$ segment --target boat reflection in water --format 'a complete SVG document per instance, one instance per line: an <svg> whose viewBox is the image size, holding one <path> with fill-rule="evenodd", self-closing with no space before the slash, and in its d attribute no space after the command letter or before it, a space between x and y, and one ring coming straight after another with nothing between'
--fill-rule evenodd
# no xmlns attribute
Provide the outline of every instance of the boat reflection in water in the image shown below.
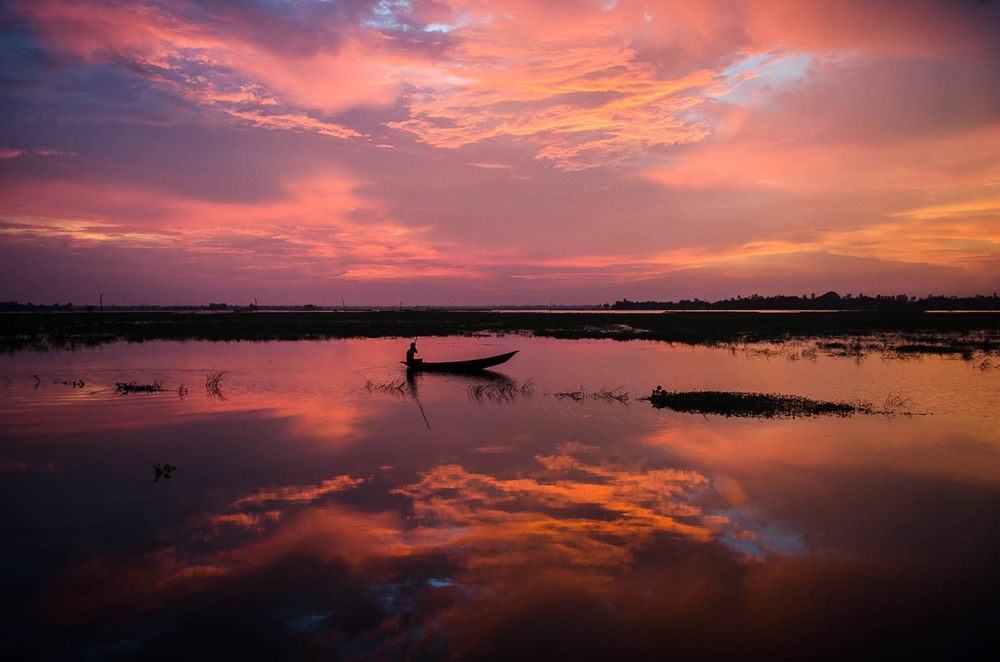
<svg viewBox="0 0 1000 662"><path fill-rule="evenodd" d="M366 378L400 372L390 341L223 346L197 343L112 348L59 357L59 368L98 386L137 366L191 381L208 365L232 366L226 401L162 394L139 398L32 387L31 374L56 371L56 358L15 356L0 412L7 424L2 435L5 620L3 651L12 657L71 658L493 659L540 658L902 658L921 653L961 659L994 635L999 578L994 562L1000 547L1000 421L991 395L1000 392L997 374L973 372L961 362L775 361L708 349L688 350L647 343L593 343L524 339L537 362L516 361L499 373L470 376L407 374L407 387L434 424L429 431L408 397L382 397L361 387ZM817 397L844 397L837 389L859 388L856 397L874 400L885 379L902 386L926 416L769 421L710 418L591 400L575 402L546 395L582 384L594 389L621 385L637 395L666 377L681 385L715 386L698 380L720 379L739 389L752 380ZM534 397L482 402L469 397L470 385L537 383ZM150 461L177 466L170 481L148 482Z"/></svg>

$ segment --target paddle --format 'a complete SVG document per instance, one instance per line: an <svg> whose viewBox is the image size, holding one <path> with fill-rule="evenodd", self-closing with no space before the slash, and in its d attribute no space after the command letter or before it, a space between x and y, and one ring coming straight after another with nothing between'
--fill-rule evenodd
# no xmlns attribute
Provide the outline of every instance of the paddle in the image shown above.
<svg viewBox="0 0 1000 662"><path fill-rule="evenodd" d="M407 374L407 385L410 392L419 409L428 430L431 430L430 425L418 396L417 392L415 376L408 369Z"/></svg>

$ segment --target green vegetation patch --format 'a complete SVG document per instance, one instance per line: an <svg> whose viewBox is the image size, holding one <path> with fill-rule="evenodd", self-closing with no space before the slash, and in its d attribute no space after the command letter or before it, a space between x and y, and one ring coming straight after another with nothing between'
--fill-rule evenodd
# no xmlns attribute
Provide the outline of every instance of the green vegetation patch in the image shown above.
<svg viewBox="0 0 1000 662"><path fill-rule="evenodd" d="M845 417L856 413L869 414L889 413L864 402L851 403L814 400L799 396L757 393L718 391L667 391L657 386L650 396L641 399L648 400L654 407L689 413L713 414L731 417L774 418L791 418L830 415Z"/></svg>

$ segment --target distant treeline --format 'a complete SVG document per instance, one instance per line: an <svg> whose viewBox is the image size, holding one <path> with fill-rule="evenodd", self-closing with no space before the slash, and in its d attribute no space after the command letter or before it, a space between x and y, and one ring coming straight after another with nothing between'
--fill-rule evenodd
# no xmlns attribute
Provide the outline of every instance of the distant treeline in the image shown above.
<svg viewBox="0 0 1000 662"><path fill-rule="evenodd" d="M77 310L72 303L44 305L37 305L30 303L23 304L16 301L0 301L0 312L35 312L58 311L70 311Z"/></svg>
<svg viewBox="0 0 1000 662"><path fill-rule="evenodd" d="M555 312L567 310L744 310L832 310L931 311L967 310L972 311L1000 311L1000 297L997 293L967 297L945 296L912 297L904 294L867 296L863 294L842 296L832 291L819 296L814 294L798 296L763 296L755 294L747 297L738 297L711 302L699 299L683 299L677 302L621 300L611 304L565 306L561 305L536 306L528 305L484 306L360 306L279 305L257 306L253 303L243 306L224 303L211 303L207 305L103 305L103 312L241 312L270 311L301 312L344 311L432 311L547 310ZM15 301L0 301L0 312L95 312L102 309L97 305L49 304L22 303Z"/></svg>
<svg viewBox="0 0 1000 662"><path fill-rule="evenodd" d="M108 312L176 312L207 311L218 312L222 311L243 312L254 312L258 307L252 302L245 306L233 305L226 303L212 303L205 305L113 305L107 304L102 307L98 305L49 304L22 303L15 301L0 301L0 312L94 312L101 310ZM291 306L276 306L260 307L261 310L275 310L302 311L319 310L320 308L312 304Z"/></svg>
<svg viewBox="0 0 1000 662"><path fill-rule="evenodd" d="M205 305L104 305L103 309L96 305L45 304L22 303L15 301L0 301L0 312L95 312L99 310L106 312L240 312L271 311L297 312L352 311L387 311L391 310L430 311L464 310L477 311L502 310L548 310L553 311L576 310L605 310L611 308L611 304L589 305L519 305L515 304L494 306L456 306L412 305L402 306L390 305L386 306L368 305L318 305L314 304L294 305L257 305L253 303L243 306L225 303L212 303Z"/></svg>
<svg viewBox="0 0 1000 662"><path fill-rule="evenodd" d="M254 310L254 304L243 307L221 303L212 303L207 305L183 306L139 305L130 306L110 305L103 305L103 311L179 311L202 310L208 311L243 310ZM98 305L75 306L71 303L61 304L44 304L22 303L15 301L0 301L0 312L74 312L95 311L102 308ZM286 307L296 309L309 309L309 306Z"/></svg>
<svg viewBox="0 0 1000 662"><path fill-rule="evenodd" d="M1000 310L1000 298L995 292L990 296L978 295L971 297L941 296L930 296L922 298L911 297L904 294L867 296L863 294L842 296L836 292L831 291L819 296L814 295L791 296L779 295L767 297L755 294L748 297L738 297L711 302L698 299L683 299L677 302L645 301L639 302L626 299L614 303L611 309L618 310L835 310L928 311L967 310L973 311Z"/></svg>

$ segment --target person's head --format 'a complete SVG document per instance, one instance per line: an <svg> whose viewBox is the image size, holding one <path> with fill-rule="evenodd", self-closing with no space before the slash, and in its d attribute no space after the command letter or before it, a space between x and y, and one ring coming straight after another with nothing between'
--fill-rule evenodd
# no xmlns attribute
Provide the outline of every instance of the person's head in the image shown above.
<svg viewBox="0 0 1000 662"><path fill-rule="evenodd" d="M415 342L411 342L410 346L411 348L415 348L416 347L416 343Z"/></svg>

